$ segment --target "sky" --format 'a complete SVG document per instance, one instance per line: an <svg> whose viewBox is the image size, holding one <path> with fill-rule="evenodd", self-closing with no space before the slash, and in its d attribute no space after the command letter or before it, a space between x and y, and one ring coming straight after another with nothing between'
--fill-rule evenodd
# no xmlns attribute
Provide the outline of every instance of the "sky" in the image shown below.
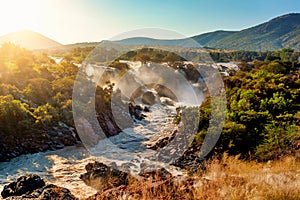
<svg viewBox="0 0 300 200"><path fill-rule="evenodd" d="M86 42L99 41L112 38L116 35L132 30L144 28L157 28L171 30L179 33L184 36L191 36L218 30L239 30L253 26L269 20L278 16L289 13L300 13L300 0L195 0L0 0L0 35L24 29L31 30L42 34L63 44L67 44L79 42ZM164 38L163 34L160 38Z"/></svg>

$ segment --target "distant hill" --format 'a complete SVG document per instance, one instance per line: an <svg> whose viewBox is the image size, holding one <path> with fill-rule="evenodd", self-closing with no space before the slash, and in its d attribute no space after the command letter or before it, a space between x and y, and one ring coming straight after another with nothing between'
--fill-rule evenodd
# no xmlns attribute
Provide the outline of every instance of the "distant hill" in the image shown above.
<svg viewBox="0 0 300 200"><path fill-rule="evenodd" d="M294 13L281 16L259 25L246 29L239 31L217 31L198 35L191 37L193 39L203 46L211 48L223 49L238 50L265 51L272 50L276 50L289 47L294 49L300 51L300 13ZM122 40L116 42L124 44L148 44L154 44L174 46L189 46L188 39L172 40L160 40L149 38L137 37L139 38L131 38Z"/></svg>
<svg viewBox="0 0 300 200"><path fill-rule="evenodd" d="M201 45L209 46L215 48L219 48L241 50L251 50L258 51L275 50L283 48L288 47L295 49L299 51L300 49L300 14L288 14L273 19L265 23L246 29L242 30L238 32L232 33L216 41L204 43ZM196 36L196 41L200 36Z"/></svg>
<svg viewBox="0 0 300 200"><path fill-rule="evenodd" d="M215 45L213 44L224 38L238 32L239 31L226 31L220 30L218 31L206 33L199 35L198 35L191 37L193 39L203 46L209 46L211 47Z"/></svg>
<svg viewBox="0 0 300 200"><path fill-rule="evenodd" d="M199 44L192 40L188 38L186 39L169 39L171 40L165 39L156 39L144 37L137 37L133 38L130 38L117 41L114 41L121 44L141 45L156 45L169 46L173 46L190 47L198 47L199 45Z"/></svg>
<svg viewBox="0 0 300 200"><path fill-rule="evenodd" d="M13 32L0 37L0 44L7 42L9 42L17 44L21 46L22 47L27 48L32 50L39 49L46 49L54 47L62 46L63 45L59 43L40 34L29 30L20 30L22 31Z"/></svg>

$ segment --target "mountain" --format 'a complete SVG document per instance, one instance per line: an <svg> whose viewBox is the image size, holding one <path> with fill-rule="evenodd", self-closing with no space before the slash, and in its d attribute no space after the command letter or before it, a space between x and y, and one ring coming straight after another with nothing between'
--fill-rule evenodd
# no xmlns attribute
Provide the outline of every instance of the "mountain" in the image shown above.
<svg viewBox="0 0 300 200"><path fill-rule="evenodd" d="M286 48L292 48L300 52L300 13L294 13L281 16L259 25L246 29L239 31L218 31L207 33L202 34L191 37L193 39L201 45L206 47L219 49L240 50L262 51L275 50ZM190 43L187 44L188 39L172 40L160 40L149 38L145 38L139 37L137 38L132 38L121 40L116 42L124 44L144 44L149 45L154 44L174 46L189 46Z"/></svg>
<svg viewBox="0 0 300 200"><path fill-rule="evenodd" d="M209 46L215 48L220 48L242 50L267 51L265 50L277 50L282 48L289 47L300 51L300 14L288 14L273 19L265 23L246 29L231 34L211 43L202 43L202 45Z"/></svg>
<svg viewBox="0 0 300 200"><path fill-rule="evenodd" d="M214 46L213 44L226 37L231 35L235 33L237 33L237 31L226 31L220 30L218 31L206 33L199 35L191 37L193 39L203 46Z"/></svg>
<svg viewBox="0 0 300 200"><path fill-rule="evenodd" d="M59 43L40 34L29 30L20 30L22 31L13 32L0 37L0 44L7 42L9 42L17 44L21 46L22 47L27 48L32 50L37 49L44 49L61 46L63 45Z"/></svg>
<svg viewBox="0 0 300 200"><path fill-rule="evenodd" d="M199 46L199 44L192 40L188 38L184 39L162 39L156 39L144 37L136 37L132 38L129 38L117 41L113 41L120 44L135 45L153 45L172 46L179 46L186 47Z"/></svg>

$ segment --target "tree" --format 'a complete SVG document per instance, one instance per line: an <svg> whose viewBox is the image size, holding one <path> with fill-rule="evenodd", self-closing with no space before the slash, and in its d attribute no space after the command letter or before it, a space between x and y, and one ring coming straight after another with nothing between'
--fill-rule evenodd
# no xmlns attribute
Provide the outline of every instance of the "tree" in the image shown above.
<svg viewBox="0 0 300 200"><path fill-rule="evenodd" d="M30 101L36 104L41 105L42 105L50 101L51 98L53 93L52 92L51 83L47 79L41 78L36 78L28 80L28 84L24 90L25 97Z"/></svg>
<svg viewBox="0 0 300 200"><path fill-rule="evenodd" d="M25 103L23 103L19 100L13 99L15 98L11 95L6 95L8 96L0 96L0 132L3 132L7 134L18 135L23 133L27 131L25 130L30 130L30 126L33 122L33 118L30 111L29 110L29 106Z"/></svg>

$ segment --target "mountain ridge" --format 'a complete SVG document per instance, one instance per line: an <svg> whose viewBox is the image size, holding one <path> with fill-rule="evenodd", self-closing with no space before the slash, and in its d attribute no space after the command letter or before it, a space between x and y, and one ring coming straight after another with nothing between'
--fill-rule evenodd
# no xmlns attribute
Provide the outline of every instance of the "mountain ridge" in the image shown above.
<svg viewBox="0 0 300 200"><path fill-rule="evenodd" d="M24 30L26 29L22 30L21 30L9 33L2 36L0 36L0 44L2 44L6 42L10 42L21 46L21 47L33 50L40 49L46 49L61 46L63 45L59 43L54 40L47 37L39 33L29 30Z"/></svg>
<svg viewBox="0 0 300 200"><path fill-rule="evenodd" d="M192 39L201 45L210 48L220 49L237 50L264 51L278 50L284 48L292 48L300 52L300 13L291 13L277 17L276 17L268 21L249 28L243 29L239 31L229 31L219 30L198 35L193 36L189 38L184 39L168 40L159 40L151 38L144 38L144 42L140 36L138 39L132 38L121 40L116 42L124 44L157 44L174 46L176 44L175 46L179 46L186 41Z"/></svg>

